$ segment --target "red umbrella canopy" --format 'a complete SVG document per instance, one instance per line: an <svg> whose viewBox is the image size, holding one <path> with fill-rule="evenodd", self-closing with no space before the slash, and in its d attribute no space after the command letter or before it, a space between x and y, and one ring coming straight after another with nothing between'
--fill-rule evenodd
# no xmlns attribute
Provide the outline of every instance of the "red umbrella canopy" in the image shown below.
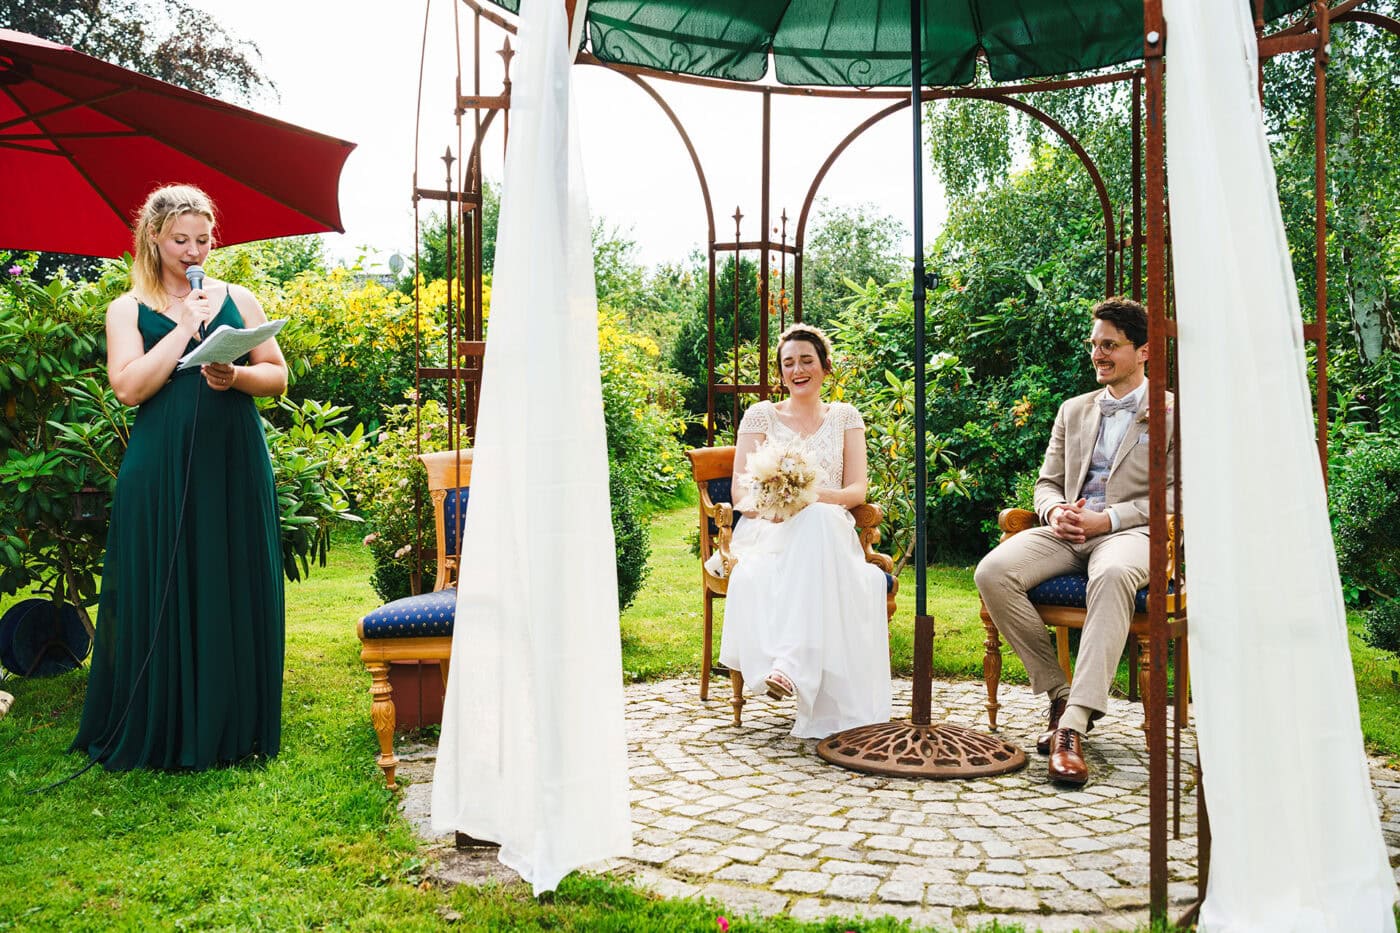
<svg viewBox="0 0 1400 933"><path fill-rule="evenodd" d="M226 244L289 235L342 230L338 200L339 174L354 144L320 134L135 73L27 34L0 28L0 247L114 257L131 249L131 223L149 191L165 183L198 185L212 197L220 216L215 239Z"/></svg>

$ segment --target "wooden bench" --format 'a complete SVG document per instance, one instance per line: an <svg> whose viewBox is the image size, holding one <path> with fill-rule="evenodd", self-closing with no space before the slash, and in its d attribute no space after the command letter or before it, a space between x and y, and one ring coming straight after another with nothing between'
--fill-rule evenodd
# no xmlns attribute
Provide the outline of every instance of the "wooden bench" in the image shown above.
<svg viewBox="0 0 1400 933"><path fill-rule="evenodd" d="M710 678L713 666L713 601L727 595L728 576L737 562L729 552L735 523L743 517L733 511L732 480L735 446L694 449L687 451L699 497L699 531L703 608L703 646L700 693L702 701L708 700ZM883 522L883 511L878 505L866 503L851 508L867 563L876 564L885 572L887 584L887 616L893 618L899 581L893 576L893 560L873 549L880 539L879 525ZM743 703L743 678L741 672L728 670L733 692L734 725L740 725ZM725 571L723 576L712 573L706 565L712 555L720 554Z"/></svg>
<svg viewBox="0 0 1400 933"><path fill-rule="evenodd" d="M470 490L472 451L468 449L424 454L418 458L425 466L436 532L436 577L432 591L393 601L363 616L356 629L362 646L360 656L370 674L371 717L379 745L378 763L390 789L397 789L395 778L398 760L394 753L396 711L388 672L393 661L438 661L444 691L448 677L455 615L462 528Z"/></svg>

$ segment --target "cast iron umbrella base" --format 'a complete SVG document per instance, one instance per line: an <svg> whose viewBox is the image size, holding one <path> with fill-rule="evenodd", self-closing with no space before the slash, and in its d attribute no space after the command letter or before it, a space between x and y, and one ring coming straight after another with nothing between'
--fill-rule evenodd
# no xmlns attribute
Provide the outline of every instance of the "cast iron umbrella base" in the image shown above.
<svg viewBox="0 0 1400 933"><path fill-rule="evenodd" d="M855 771L897 777L939 779L970 779L997 775L1018 770L1026 765L1027 759L1023 751L999 739L958 725L944 724L919 725L902 720L859 727L835 734L817 743L817 754L826 761Z"/></svg>
<svg viewBox="0 0 1400 933"><path fill-rule="evenodd" d="M894 721L857 727L830 736L818 743L816 751L823 760L856 771L889 776L934 779L968 779L992 776L1018 770L1028 763L1023 751L999 739L961 726L931 723L933 617L922 613L915 616L915 668L913 680L912 722Z"/></svg>

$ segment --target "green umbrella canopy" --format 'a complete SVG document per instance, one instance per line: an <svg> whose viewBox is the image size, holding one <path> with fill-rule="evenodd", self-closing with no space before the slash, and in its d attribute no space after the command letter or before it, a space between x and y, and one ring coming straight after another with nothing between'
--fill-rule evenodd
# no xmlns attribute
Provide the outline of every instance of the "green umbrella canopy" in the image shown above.
<svg viewBox="0 0 1400 933"><path fill-rule="evenodd" d="M590 0L587 13L587 36L591 52L600 60L666 71L739 81L757 81L765 78L771 53L777 82L788 85L872 87L909 84L909 3L905 0ZM1132 61L1142 57L1143 0L923 0L923 85L932 86L964 85L973 80L978 51L984 51L992 78L999 82L1085 71ZM1266 16L1271 20L1309 6L1309 0L1265 0ZM497 5L517 13L521 0L493 0Z"/></svg>

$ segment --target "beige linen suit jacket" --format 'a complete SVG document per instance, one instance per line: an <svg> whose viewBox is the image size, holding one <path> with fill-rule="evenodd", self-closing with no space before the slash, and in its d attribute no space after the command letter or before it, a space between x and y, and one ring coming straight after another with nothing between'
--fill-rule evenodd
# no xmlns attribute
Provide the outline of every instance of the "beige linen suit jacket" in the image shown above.
<svg viewBox="0 0 1400 933"><path fill-rule="evenodd" d="M1101 416L1098 401L1108 390L1101 388L1066 400L1059 408L1034 493L1034 508L1043 523L1048 524L1048 513L1053 507L1077 500L1088 471L1098 435ZM1149 474L1148 403L1146 395L1117 451L1106 484L1106 504L1119 518L1119 530L1138 529L1145 535L1149 518ZM1166 394L1168 445L1167 468L1167 507L1169 512L1174 509L1173 462L1174 435L1171 413L1174 402L1172 392Z"/></svg>

